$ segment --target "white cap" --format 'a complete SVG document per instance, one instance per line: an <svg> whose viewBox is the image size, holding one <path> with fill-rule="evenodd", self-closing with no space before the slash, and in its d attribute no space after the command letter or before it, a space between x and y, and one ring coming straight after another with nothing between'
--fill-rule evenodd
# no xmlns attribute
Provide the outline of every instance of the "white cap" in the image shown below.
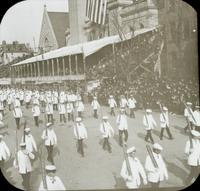
<svg viewBox="0 0 200 191"><path fill-rule="evenodd" d="M24 142L20 143L21 148L22 147L27 145L25 144L27 143Z"/></svg>
<svg viewBox="0 0 200 191"><path fill-rule="evenodd" d="M153 144L153 149L157 149L162 151L163 150L162 146L157 143Z"/></svg>
<svg viewBox="0 0 200 191"><path fill-rule="evenodd" d="M127 154L131 153L137 150L136 149L134 146L128 149L127 150Z"/></svg>
<svg viewBox="0 0 200 191"><path fill-rule="evenodd" d="M46 165L45 169L49 171L53 171L56 170L56 166L54 165Z"/></svg>
<svg viewBox="0 0 200 191"><path fill-rule="evenodd" d="M152 110L150 109L146 109L147 114L148 113L152 113Z"/></svg>
<svg viewBox="0 0 200 191"><path fill-rule="evenodd" d="M167 107L163 107L164 112L165 111L168 111L168 108Z"/></svg>
<svg viewBox="0 0 200 191"><path fill-rule="evenodd" d="M192 103L190 102L185 103L188 105L192 105Z"/></svg>
<svg viewBox="0 0 200 191"><path fill-rule="evenodd" d="M113 98L113 95L108 96L111 98Z"/></svg>
<svg viewBox="0 0 200 191"><path fill-rule="evenodd" d="M102 119L108 119L108 116L103 116Z"/></svg>
<svg viewBox="0 0 200 191"><path fill-rule="evenodd" d="M121 108L120 111L123 112L126 110L123 108Z"/></svg>
<svg viewBox="0 0 200 191"><path fill-rule="evenodd" d="M3 138L3 135L0 134L0 138Z"/></svg>
<svg viewBox="0 0 200 191"><path fill-rule="evenodd" d="M26 132L30 132L30 128L25 128L24 131Z"/></svg>
<svg viewBox="0 0 200 191"><path fill-rule="evenodd" d="M198 109L200 108L200 106L198 105L196 105L195 108Z"/></svg>
<svg viewBox="0 0 200 191"><path fill-rule="evenodd" d="M49 127L53 124L51 123L47 123L46 126Z"/></svg>
<svg viewBox="0 0 200 191"><path fill-rule="evenodd" d="M191 130L191 134L196 137L199 137L200 135L200 133L199 132L195 130Z"/></svg>
<svg viewBox="0 0 200 191"><path fill-rule="evenodd" d="M82 119L79 117L77 117L76 120L76 122L80 122Z"/></svg>
<svg viewBox="0 0 200 191"><path fill-rule="evenodd" d="M97 99L96 95L94 98L93 96L93 99Z"/></svg>

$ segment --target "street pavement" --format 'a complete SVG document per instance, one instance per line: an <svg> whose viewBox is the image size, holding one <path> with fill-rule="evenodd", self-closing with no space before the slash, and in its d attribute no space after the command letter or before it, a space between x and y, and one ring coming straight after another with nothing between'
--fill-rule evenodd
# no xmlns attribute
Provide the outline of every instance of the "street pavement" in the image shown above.
<svg viewBox="0 0 200 191"><path fill-rule="evenodd" d="M76 141L73 132L73 122L61 123L59 121L59 115L56 110L54 116L55 121L54 128L58 139L58 143L54 150L54 159L57 170L56 174L59 176L68 190L78 190L82 189L86 190L91 189L121 189L126 188L123 180L120 176L120 172L123 160L124 160L122 147L119 146L118 141L118 130L116 124L116 117L110 116L108 107L102 107L99 113L100 114L99 119L93 118L93 112L90 105L86 105L83 120L88 132L88 139L84 141L85 156L83 159L76 149ZM160 131L159 120L159 112L153 112L153 115L158 125L158 126L153 132L153 137L155 141L163 146L163 150L162 155L166 163L169 175L169 180L162 182L160 187L183 187L186 178L189 172L189 168L187 165L186 157L184 153L185 144L188 139L188 135L185 134L183 129L186 125L186 122L183 116L179 115L170 115L170 127L174 140L169 140L165 132L162 142L159 138ZM15 121L11 112L6 109L6 113L4 121L9 125L8 129L2 129L0 133L5 135L4 139L12 153L11 159L5 163L4 175L9 182L14 186L23 190L22 183L22 179L17 170L13 166L13 161L15 156L16 140L16 128ZM137 150L136 155L144 165L147 153L146 144L152 145L144 141L144 139L146 132L142 123L144 111L140 110L137 110L135 119L128 118L129 136L127 145L128 147L135 146ZM40 114L40 127L35 127L33 118L31 112L31 108L27 110L23 105L23 111L24 117L21 121L21 127L18 133L18 140L20 141L23 134L23 127L24 119L27 120L27 127L31 127L31 132L35 139L38 145L42 146L41 135L45 127L44 124L44 114ZM100 130L101 115L108 115L111 124L115 131L115 135L114 138L110 138L112 153L102 149L102 138L99 128ZM41 166L40 161L37 157L33 164L33 171L31 175L31 184L32 190L37 190L41 181ZM146 188L150 187L150 183L147 186L141 185L141 188ZM45 155L48 155L45 148Z"/></svg>

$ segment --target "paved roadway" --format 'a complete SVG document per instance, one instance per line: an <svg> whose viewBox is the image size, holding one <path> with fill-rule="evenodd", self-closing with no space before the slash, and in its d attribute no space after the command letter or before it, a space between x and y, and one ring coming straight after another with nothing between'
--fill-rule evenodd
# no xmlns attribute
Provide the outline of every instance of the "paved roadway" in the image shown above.
<svg viewBox="0 0 200 191"><path fill-rule="evenodd" d="M109 107L102 107L101 114L105 114L109 116L109 120L115 131L115 137L110 139L112 150L111 154L102 149L102 138L99 129L100 119L93 119L92 112L90 105L86 105L86 110L84 113L84 124L86 125L88 132L88 140L85 141L84 150L85 148L85 156L83 159L76 150L76 141L75 141L72 127L73 123L71 122L64 124L59 123L59 116L57 111L54 116L55 122L54 128L58 138L58 144L54 151L55 156L54 158L57 169L57 174L62 180L66 188L70 190L85 189L115 189L126 188L123 180L120 176L120 172L123 159L123 150L118 144L118 133L115 121L116 121L116 117L111 117L109 114ZM164 149L162 154L165 158L169 174L169 180L161 183L161 187L172 187L183 186L189 171L184 153L185 144L188 138L183 132L183 128L186 124L183 116L176 115L174 116L170 115L171 127L171 131L175 139L171 141L165 136L161 142L159 138L160 130L159 126L154 130L153 135L155 141L161 144ZM14 159L15 145L16 141L15 136L15 122L11 112L7 110L6 111L5 121L9 126L8 130L4 129L0 131L5 135L4 139L12 153L11 159L6 163L4 175L13 186L20 188L22 188L21 184L22 180L16 169L12 165ZM144 112L139 109L136 113L136 119L132 119L128 118L129 132L128 147L135 146L137 150L137 156L141 161L143 165L147 154L146 147L146 142L144 141L145 131L142 122ZM35 137L37 144L41 143L41 135L44 128L43 122L44 117L41 114L40 121L40 127L38 128L34 126L31 109L27 110L23 105L24 116L25 115L28 123L27 126L31 128L32 135ZM31 177L31 185L33 190L37 190L41 181L41 172L39 160L37 158L34 163L33 170ZM154 112L153 115L159 125L159 113ZM22 126L18 134L19 139L21 139L23 128L23 120L22 122ZM145 186L141 185L142 188L149 187L149 185Z"/></svg>

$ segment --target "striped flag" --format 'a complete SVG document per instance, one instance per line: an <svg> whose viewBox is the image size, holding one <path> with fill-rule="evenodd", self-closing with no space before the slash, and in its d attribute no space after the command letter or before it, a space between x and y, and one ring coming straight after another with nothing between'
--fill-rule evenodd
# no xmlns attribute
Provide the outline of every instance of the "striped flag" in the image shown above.
<svg viewBox="0 0 200 191"><path fill-rule="evenodd" d="M98 24L104 25L105 23L106 18L107 4L107 0L86 0L86 17L91 21Z"/></svg>

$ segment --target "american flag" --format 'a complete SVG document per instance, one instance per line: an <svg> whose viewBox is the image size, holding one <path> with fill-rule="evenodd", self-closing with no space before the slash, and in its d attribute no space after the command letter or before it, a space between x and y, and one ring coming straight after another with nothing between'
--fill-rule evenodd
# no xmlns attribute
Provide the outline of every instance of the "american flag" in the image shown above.
<svg viewBox="0 0 200 191"><path fill-rule="evenodd" d="M86 0L86 16L89 20L93 22L101 25L105 25L106 17L107 5L107 1L109 0Z"/></svg>

